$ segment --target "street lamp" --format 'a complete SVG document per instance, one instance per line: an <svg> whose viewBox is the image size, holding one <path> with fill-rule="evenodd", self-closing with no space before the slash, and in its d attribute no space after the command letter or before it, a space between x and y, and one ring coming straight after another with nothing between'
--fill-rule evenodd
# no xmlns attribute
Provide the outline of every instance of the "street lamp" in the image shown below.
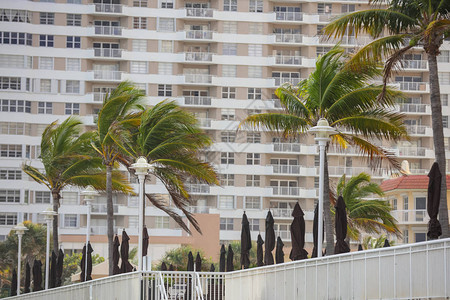
<svg viewBox="0 0 450 300"><path fill-rule="evenodd" d="M98 193L90 184L85 190L80 193L84 196L84 201L87 206L87 212L86 241L85 265L85 277L84 281L88 280L87 279L87 266L88 258L87 260L88 250L88 244L90 240L90 229L91 209L91 203L94 199L94 197L98 195Z"/></svg>
<svg viewBox="0 0 450 300"><path fill-rule="evenodd" d="M314 127L310 128L308 132L315 135L315 141L317 141L319 145L320 163L319 188L319 197L318 201L319 205L318 212L318 227L317 256L320 257L322 256L323 230L323 203L324 191L325 157L325 148L327 144L330 140L330 136L335 134L338 132L330 126L328 122L325 118L321 118Z"/></svg>
<svg viewBox="0 0 450 300"><path fill-rule="evenodd" d="M49 207L44 211L41 213L44 215L44 219L46 222L47 237L46 244L46 254L45 275L45 289L48 289L49 283L49 266L50 246L50 228L54 217L57 213L53 211L52 207Z"/></svg>
<svg viewBox="0 0 450 300"><path fill-rule="evenodd" d="M149 169L151 168L151 164L148 164L147 159L141 156L137 159L136 163L132 164L130 168L135 170L135 174L138 176L139 184L139 201L138 214L139 218L138 231L138 271L142 271L143 259L142 255L143 245L143 240L142 242L143 234L143 226L145 207L144 196L145 198L144 192L144 188L145 178L148 173Z"/></svg>
<svg viewBox="0 0 450 300"><path fill-rule="evenodd" d="M22 237L25 232L25 231L29 230L22 224L24 223L19 223L19 224L12 228L12 230L14 230L18 237L18 268L17 287L17 295L20 295L20 289L21 269L21 251Z"/></svg>

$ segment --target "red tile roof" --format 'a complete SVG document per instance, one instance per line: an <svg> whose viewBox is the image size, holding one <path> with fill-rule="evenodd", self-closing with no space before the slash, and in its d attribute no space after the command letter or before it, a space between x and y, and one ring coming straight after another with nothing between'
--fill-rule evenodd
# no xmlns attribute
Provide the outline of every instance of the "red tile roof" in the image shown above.
<svg viewBox="0 0 450 300"><path fill-rule="evenodd" d="M428 184L429 180L427 175L408 175L404 176L401 176L397 178L389 179L382 182L381 187L384 192L399 189L416 189L414 190L421 189L425 190L428 188ZM450 182L450 175L447 175L447 182ZM449 186L446 187L449 189Z"/></svg>

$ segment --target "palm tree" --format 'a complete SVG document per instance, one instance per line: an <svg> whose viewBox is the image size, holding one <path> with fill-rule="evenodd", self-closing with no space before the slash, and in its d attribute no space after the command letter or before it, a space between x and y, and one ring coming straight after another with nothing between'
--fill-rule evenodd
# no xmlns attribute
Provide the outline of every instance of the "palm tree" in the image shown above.
<svg viewBox="0 0 450 300"><path fill-rule="evenodd" d="M163 101L146 110L141 114L139 127L130 129L128 134L132 138L127 142L122 144L121 148L127 154L119 159L126 167L133 163L137 157L142 156L146 157L149 163L153 165L149 172L163 183L170 195L174 205L182 211L197 231L201 232L197 222L189 210L190 198L189 192L185 185L188 179L208 184L218 184L217 175L212 166L199 158L199 152L212 143L210 137L199 128L197 119L191 114L181 109L175 102ZM178 214L168 206L164 200L154 194L146 193L146 196L154 206L164 211L171 217L187 232L191 233L189 228Z"/></svg>
<svg viewBox="0 0 450 300"><path fill-rule="evenodd" d="M140 122L140 116L142 112L141 102L144 96L141 90L137 89L134 85L127 81L120 83L111 93L106 95L103 101L103 106L98 115L97 128L92 144L92 146L96 151L102 160L103 165L106 167L106 184L107 206L107 225L108 247L109 269L109 275L113 275L113 249L114 227L114 216L112 195L113 181L112 177L113 173L113 169L116 165L121 154L121 149L118 145L130 139L129 133L129 129L138 126Z"/></svg>
<svg viewBox="0 0 450 300"><path fill-rule="evenodd" d="M247 117L242 124L247 124L255 128L260 128L281 133L284 137L306 132L310 127L315 126L320 118L326 118L339 133L332 137L332 142L345 149L349 145L359 148L361 153L367 157L369 166L374 168L380 166L384 161L388 162L389 167L399 168L399 165L391 153L387 151L382 147L372 143L374 139L398 140L406 135L406 131L402 121L402 115L392 111L392 106L401 93L391 89L387 89L381 102L377 98L383 90L383 85L366 84L380 73L373 63L361 64L359 71L352 70L348 64L343 48L335 47L326 54L320 57L316 63L316 68L307 79L301 81L297 87L286 85L280 87L276 90L276 94L280 101L283 111L279 112L259 114ZM333 226L329 209L324 209L327 246L326 253L334 253L333 242ZM329 180L326 160L324 201L324 208L330 208L330 199Z"/></svg>
<svg viewBox="0 0 450 300"><path fill-rule="evenodd" d="M411 49L418 46L422 47L427 55L430 76L431 105L433 137L436 160L442 173L446 175L446 163L441 104L437 60L443 40L450 35L450 1L442 0L394 0L386 2L381 0L375 0L371 9L351 13L338 18L324 28L326 35L340 38L349 30L356 35L361 32L368 32L375 40L359 50L355 57L356 64L372 59L386 59L384 74L384 82L385 86L394 69L401 67L401 61L404 54ZM439 216L442 226L442 237L450 237L449 220L447 206L447 193L446 176L442 176L441 193ZM386 4L385 8L380 6ZM387 31L388 35L384 35Z"/></svg>
<svg viewBox="0 0 450 300"><path fill-rule="evenodd" d="M40 159L44 167L43 171L26 163L22 167L23 171L38 183L43 184L50 190L52 196L53 210L57 213L60 206L61 192L66 186L77 186L84 187L91 185L100 190L105 188L104 170L101 159L92 155L94 154L90 145L92 137L92 132L87 132L80 135L82 124L80 120L74 117L69 117L59 125L56 121L47 126L42 135ZM56 214L53 219L53 247L55 252L59 251L58 244L58 217ZM127 187L120 182L121 176L116 173L114 183L114 189L127 190Z"/></svg>
<svg viewBox="0 0 450 300"><path fill-rule="evenodd" d="M363 249L368 250L370 249L383 248L386 240L388 238L384 235L382 235L377 238L369 236L364 237L362 245ZM396 245L394 240L388 242L392 246Z"/></svg>
<svg viewBox="0 0 450 300"><path fill-rule="evenodd" d="M360 240L361 232L368 233L379 233L382 231L393 234L400 234L396 219L390 213L391 207L387 201L381 200L369 200L363 199L374 195L382 197L384 194L379 185L375 183L371 182L371 176L365 173L360 173L359 175L352 177L347 181L345 173L340 179L337 185L337 196L343 196L346 205L348 224L348 238L355 240Z"/></svg>

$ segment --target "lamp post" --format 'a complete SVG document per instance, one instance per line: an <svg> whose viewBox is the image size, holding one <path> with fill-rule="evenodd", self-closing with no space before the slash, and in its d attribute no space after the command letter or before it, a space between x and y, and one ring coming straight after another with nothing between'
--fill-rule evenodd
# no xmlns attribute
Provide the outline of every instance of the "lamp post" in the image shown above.
<svg viewBox="0 0 450 300"><path fill-rule="evenodd" d="M142 242L143 234L143 225L145 208L144 203L145 205L144 198L145 200L144 190L145 178L148 173L148 171L151 167L151 164L148 164L147 159L141 156L137 159L136 163L132 164L130 168L135 170L135 174L138 176L139 184L139 201L138 214L139 218L138 231L138 271L142 271L143 261L142 253L143 247L143 240Z"/></svg>
<svg viewBox="0 0 450 300"><path fill-rule="evenodd" d="M22 224L24 223L21 223L12 228L14 230L18 237L18 267L17 286L17 295L20 295L20 289L21 269L21 256L22 238L23 234L29 229Z"/></svg>
<svg viewBox="0 0 450 300"><path fill-rule="evenodd" d="M323 207L324 189L325 161L325 149L327 144L330 140L330 136L335 134L338 132L330 126L327 120L323 118L321 118L314 127L310 128L308 132L315 135L315 141L317 141L319 145L320 164L319 183L319 197L318 201L319 205L318 210L318 227L317 256L322 257L323 231Z"/></svg>
<svg viewBox="0 0 450 300"><path fill-rule="evenodd" d="M80 193L84 196L84 201L87 207L87 216L86 235L86 239L85 266L85 276L84 281L88 280L87 279L87 266L88 258L87 260L88 250L88 244L90 240L90 231L91 207L91 203L94 199L94 197L98 195L98 192L92 186L88 186L85 190Z"/></svg>
<svg viewBox="0 0 450 300"><path fill-rule="evenodd" d="M50 252L49 254L50 248L50 230L54 215L58 214L54 211L53 211L52 207L49 207L44 211L41 213L44 215L44 219L46 222L47 237L46 240L46 250L45 271L45 289L48 289L49 285L49 260Z"/></svg>

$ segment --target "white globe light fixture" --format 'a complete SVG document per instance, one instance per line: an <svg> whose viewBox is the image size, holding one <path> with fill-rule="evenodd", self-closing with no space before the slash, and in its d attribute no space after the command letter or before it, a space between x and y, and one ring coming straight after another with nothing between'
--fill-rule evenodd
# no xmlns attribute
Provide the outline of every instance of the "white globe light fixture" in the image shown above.
<svg viewBox="0 0 450 300"><path fill-rule="evenodd" d="M46 250L45 273L45 289L48 289L49 283L49 266L50 246L50 230L52 222L54 217L57 213L53 210L51 206L44 211L40 213L44 215L44 219L46 222L47 231Z"/></svg>
<svg viewBox="0 0 450 300"><path fill-rule="evenodd" d="M335 129L330 126L328 122L325 118L321 118L317 123L318 124L307 131L315 135L315 141L317 141L319 145L320 162L319 189L319 197L318 201L319 205L318 210L318 231L317 252L317 256L320 257L322 256L323 232L323 205L324 191L325 157L325 150L327 142L331 141L330 136L338 133Z"/></svg>
<svg viewBox="0 0 450 300"><path fill-rule="evenodd" d="M85 190L81 192L81 195L84 196L84 201L87 207L87 211L86 240L86 249L85 258L86 256L85 263L85 270L87 270L87 266L88 244L90 240L90 231L91 211L91 204L92 202L99 193L95 190L95 188L90 185L85 189ZM86 281L87 277L87 271L85 271L85 277L84 281Z"/></svg>
<svg viewBox="0 0 450 300"><path fill-rule="evenodd" d="M20 288L21 270L21 251L22 237L25 232L25 231L29 230L22 224L24 223L20 223L13 227L12 229L18 237L18 268L17 287L17 295L20 295Z"/></svg>

